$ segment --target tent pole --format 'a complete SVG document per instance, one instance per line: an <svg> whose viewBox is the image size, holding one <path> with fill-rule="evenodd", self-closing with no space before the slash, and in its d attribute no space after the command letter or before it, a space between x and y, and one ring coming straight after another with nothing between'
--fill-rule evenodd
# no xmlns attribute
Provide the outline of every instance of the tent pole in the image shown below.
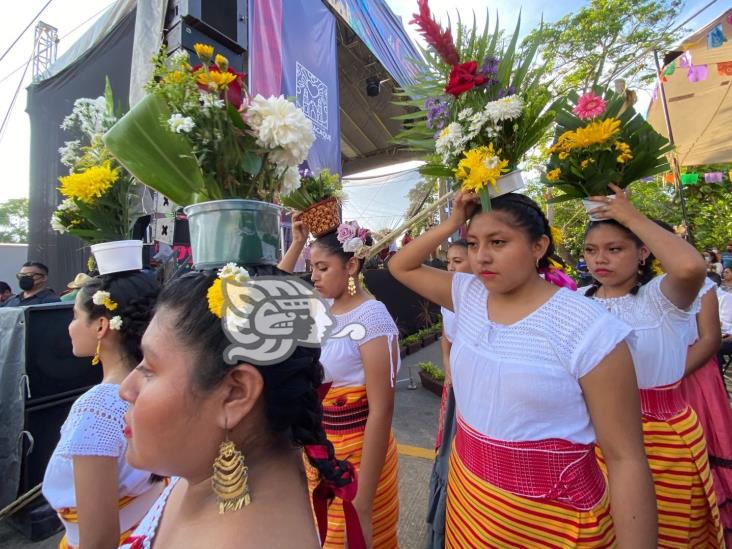
<svg viewBox="0 0 732 549"><path fill-rule="evenodd" d="M675 152L671 152L669 156L671 157L671 165L675 186L679 197L682 213L682 221L685 228L688 241L693 245L694 241L689 223L685 200L682 190L678 160ZM658 51L654 49L654 58L658 77L661 103L664 115L669 141L673 147L675 144L665 92Z"/></svg>

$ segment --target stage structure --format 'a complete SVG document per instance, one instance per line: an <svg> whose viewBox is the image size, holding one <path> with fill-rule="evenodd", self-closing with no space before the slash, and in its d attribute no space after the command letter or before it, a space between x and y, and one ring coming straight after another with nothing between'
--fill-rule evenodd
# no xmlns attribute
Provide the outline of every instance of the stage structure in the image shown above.
<svg viewBox="0 0 732 549"><path fill-rule="evenodd" d="M27 111L31 121L30 217L29 257L50 265L52 287L60 289L79 272L84 270L88 253L80 240L53 232L48 222L59 201L58 177L67 173L59 161L58 150L69 137L59 126L77 98L102 96L107 75L122 112L139 99L141 86L150 71L146 61L164 39L170 52L181 47L191 50L194 42L208 42L229 57L234 68L249 74L249 59L257 55L257 44L270 49L271 42L256 42L263 37L262 24L292 25L292 14L298 12L313 25L298 30L309 37L298 45L304 56L301 62L289 49L288 36L280 36L279 50L281 67L279 89L270 90L298 98L296 83L300 82L299 104L306 103L324 146L316 147L320 160L310 159L317 166L337 167L346 175L415 158L414 154L398 148L391 141L401 128L401 122L392 119L408 111L392 104L395 88L409 83L414 70L408 60L419 56L399 20L382 0L170 0L162 10L159 0L118 0L97 22L28 89ZM329 52L330 73L318 61L321 51L312 51L312 39ZM269 14L280 19L251 19L252 10ZM318 97L328 81L328 100ZM313 13L320 16L316 28Z"/></svg>

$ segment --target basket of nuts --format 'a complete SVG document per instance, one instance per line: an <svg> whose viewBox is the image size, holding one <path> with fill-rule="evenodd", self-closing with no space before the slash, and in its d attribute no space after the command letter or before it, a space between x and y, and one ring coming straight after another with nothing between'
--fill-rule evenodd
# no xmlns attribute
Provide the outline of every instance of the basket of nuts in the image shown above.
<svg viewBox="0 0 732 549"><path fill-rule="evenodd" d="M302 211L302 221L308 228L314 237L318 238L336 229L341 224L340 213L340 205L336 197L331 197L310 206Z"/></svg>
<svg viewBox="0 0 732 549"><path fill-rule="evenodd" d="M316 177L307 169L300 172L300 187L280 198L281 204L286 207L302 212L302 220L316 238L336 229L341 222L340 218L341 194L342 196L340 177L336 174L332 174L326 169L322 170Z"/></svg>

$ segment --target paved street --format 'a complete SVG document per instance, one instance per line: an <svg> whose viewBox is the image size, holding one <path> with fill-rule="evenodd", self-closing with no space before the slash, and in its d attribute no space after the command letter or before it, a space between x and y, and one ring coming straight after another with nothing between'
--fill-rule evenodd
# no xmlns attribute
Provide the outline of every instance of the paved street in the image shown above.
<svg viewBox="0 0 732 549"><path fill-rule="evenodd" d="M439 365L440 361L440 348L437 342L404 359L397 383L395 416L393 426L399 444L400 462L400 507L399 534L400 544L403 549L417 549L422 547L429 481L432 465L432 453L439 409L439 398L421 387L419 381L417 364L422 361L431 361ZM4 522L0 522L0 546L4 549L57 549L60 534L40 542L32 543L16 533ZM410 365L416 389L409 389Z"/></svg>

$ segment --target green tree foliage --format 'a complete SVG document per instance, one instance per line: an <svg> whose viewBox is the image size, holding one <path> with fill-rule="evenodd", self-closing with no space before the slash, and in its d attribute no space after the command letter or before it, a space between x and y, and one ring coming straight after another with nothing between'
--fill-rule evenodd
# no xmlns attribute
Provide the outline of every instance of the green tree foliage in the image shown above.
<svg viewBox="0 0 732 549"><path fill-rule="evenodd" d="M684 0L591 0L590 4L565 16L555 23L546 25L532 34L543 43L541 51L542 62L546 63L554 84L560 92L569 89L582 90L598 83L610 83L622 76L631 88L649 84L655 76L655 69L652 58L652 50L665 51L682 36L684 29L671 33Z"/></svg>
<svg viewBox="0 0 732 549"><path fill-rule="evenodd" d="M28 239L28 205L29 203L27 198L22 198L18 199L10 199L0 204L0 242L11 243L25 243Z"/></svg>
<svg viewBox="0 0 732 549"><path fill-rule="evenodd" d="M426 177L421 180L413 187L408 192L409 205L405 215L407 219L415 215L421 211L427 206L434 203L438 198L438 179L433 177ZM412 235L420 234L431 223L437 223L439 220L439 212L435 212L434 215L427 218L411 227Z"/></svg>

